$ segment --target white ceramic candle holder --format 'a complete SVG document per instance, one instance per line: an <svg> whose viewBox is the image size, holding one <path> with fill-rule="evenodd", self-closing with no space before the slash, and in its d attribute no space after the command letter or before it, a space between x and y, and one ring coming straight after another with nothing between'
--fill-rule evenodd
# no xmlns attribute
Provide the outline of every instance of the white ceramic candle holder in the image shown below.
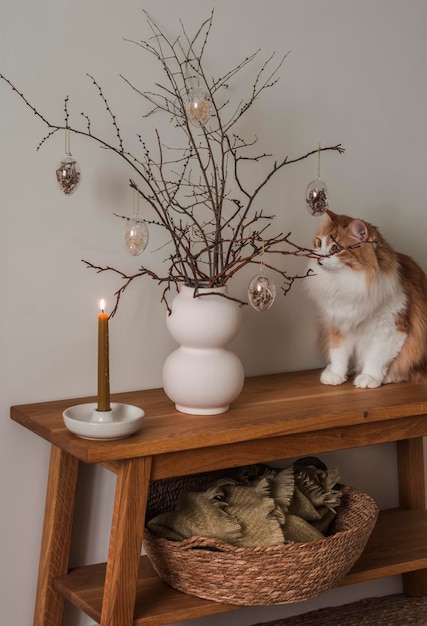
<svg viewBox="0 0 427 626"><path fill-rule="evenodd" d="M104 440L125 438L136 432L140 428L144 415L144 410L136 406L118 403L111 403L111 411L97 411L97 403L88 403L73 406L67 409L63 413L63 417L65 425L69 430L80 437L87 439L99 439Z"/></svg>

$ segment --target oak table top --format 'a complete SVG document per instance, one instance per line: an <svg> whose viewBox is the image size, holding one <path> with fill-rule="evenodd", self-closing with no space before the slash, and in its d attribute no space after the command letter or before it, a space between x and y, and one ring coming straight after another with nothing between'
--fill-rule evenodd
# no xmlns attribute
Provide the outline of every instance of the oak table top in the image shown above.
<svg viewBox="0 0 427 626"><path fill-rule="evenodd" d="M400 383L367 390L356 388L349 382L337 387L321 385L318 370L305 371L264 375L247 378L242 393L227 413L211 416L197 416L178 413L161 388L113 394L112 401L130 404L143 408L145 413L141 429L134 435L123 440L109 441L92 441L79 438L68 431L63 422L62 411L75 404L97 401L94 397L79 398L21 405L11 407L12 419L81 460L94 463L198 449L299 433L305 433L372 423L388 422L408 416L427 414L427 384Z"/></svg>

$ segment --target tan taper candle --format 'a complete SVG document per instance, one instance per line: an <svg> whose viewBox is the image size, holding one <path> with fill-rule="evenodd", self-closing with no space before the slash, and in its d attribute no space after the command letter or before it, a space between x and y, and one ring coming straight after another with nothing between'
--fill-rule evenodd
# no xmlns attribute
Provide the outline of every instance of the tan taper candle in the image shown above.
<svg viewBox="0 0 427 626"><path fill-rule="evenodd" d="M109 360L109 344L108 321L108 315L104 311L105 303L101 299L100 306L101 311L98 316L98 406L97 411L111 411L110 402Z"/></svg>

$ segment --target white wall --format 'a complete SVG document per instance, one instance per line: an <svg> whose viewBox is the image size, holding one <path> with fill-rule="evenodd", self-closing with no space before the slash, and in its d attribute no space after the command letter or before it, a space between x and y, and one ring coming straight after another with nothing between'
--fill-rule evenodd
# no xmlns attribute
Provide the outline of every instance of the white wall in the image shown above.
<svg viewBox="0 0 427 626"><path fill-rule="evenodd" d="M81 110L89 112L100 132L110 132L108 118L85 74L90 72L100 81L117 113L124 135L143 130L149 136L154 124L166 125L159 117L143 121L139 102L118 78L119 72L136 79L148 90L162 74L139 50L122 39L145 39L150 35L141 8L145 8L170 34L176 33L181 17L191 32L217 6L208 57L213 74L220 74L260 47L265 55L290 51L275 89L267 92L252 111L253 132L260 136L260 145L277 156L298 156L317 146L341 142L347 149L345 156L330 154L322 157L322 176L328 183L332 208L376 223L395 247L414 256L423 267L427 268L425 187L427 133L426 116L427 85L425 79L427 3L422 0L246 0L212 1L121 0L23 1L3 0L0 5L0 71L8 76L49 119L62 123L64 96L70 94L70 110L76 123ZM82 186L73 196L66 197L57 190L54 172L64 153L63 137L56 136L37 152L35 148L47 130L4 83L0 84L0 294L1 405L0 410L0 622L8 626L28 626L32 618L49 451L49 445L9 420L9 405L94 394L96 382L96 313L100 296L110 301L119 283L108 275L99 276L83 267L82 258L134 271L141 259L128 256L122 244L123 224L111 214L131 211L131 196L126 184L129 173L118 160L85 140L72 137L72 151L82 169ZM161 386L161 365L173 346L165 330L159 287L142 279L129 290L111 327L112 392ZM299 285L285 298L280 297L271 311L261 315L246 307L242 332L234 345L249 374L320 366L322 361L315 344L314 314ZM73 554L74 562L105 560L114 481L108 474L86 470L79 498L85 510ZM265 210L277 213L277 230L292 231L295 239L308 246L316 223L304 208L305 186L316 175L316 161L285 168L263 196ZM324 457L341 469L345 480L369 491L385 506L396 502L393 445ZM227 625L246 625L310 608L400 590L398 578L336 591L304 606L278 607L270 610L244 609L225 617ZM233 281L234 292L244 294L251 271ZM89 623L85 617L67 610L67 626ZM222 616L192 622L196 625L225 624ZM163 253L146 252L151 264L159 269Z"/></svg>

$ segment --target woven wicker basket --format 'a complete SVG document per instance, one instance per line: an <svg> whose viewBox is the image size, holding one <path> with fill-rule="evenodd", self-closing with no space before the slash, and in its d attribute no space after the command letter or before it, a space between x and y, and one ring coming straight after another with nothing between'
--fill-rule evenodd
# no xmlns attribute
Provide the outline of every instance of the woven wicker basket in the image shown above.
<svg viewBox="0 0 427 626"><path fill-rule="evenodd" d="M325 538L307 543L283 544L261 547L237 547L216 539L201 537L195 537L179 542L171 541L158 537L146 528L144 539L144 547L157 573L162 580L179 591L213 601L239 605L271 605L297 602L313 598L338 585L360 556L373 529L378 515L378 507L371 497L350 487L344 487L341 503L329 535ZM154 481L151 486L148 507L147 520L164 511L173 509L181 490L196 489L206 485L206 481L217 478L218 473L206 473L172 479Z"/></svg>

